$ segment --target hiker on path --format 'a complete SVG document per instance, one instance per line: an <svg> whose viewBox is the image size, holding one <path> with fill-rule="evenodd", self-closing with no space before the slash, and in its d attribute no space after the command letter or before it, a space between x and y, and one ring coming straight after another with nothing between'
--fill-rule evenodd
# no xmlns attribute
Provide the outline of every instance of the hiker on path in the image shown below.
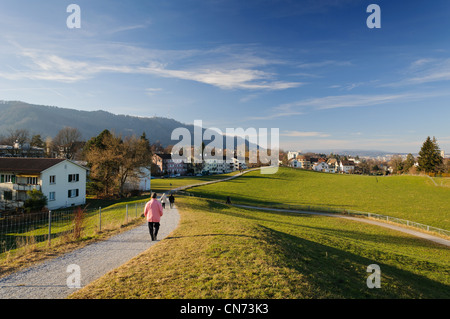
<svg viewBox="0 0 450 319"><path fill-rule="evenodd" d="M144 210L144 215L147 219L148 225L149 230L152 241L156 241L158 232L160 227L160 219L163 214L163 208L161 204L157 199L157 194L153 193L150 201L146 203Z"/></svg>
<svg viewBox="0 0 450 319"><path fill-rule="evenodd" d="M160 199L163 209L165 209L166 202L167 200L166 195L164 192Z"/></svg>
<svg viewBox="0 0 450 319"><path fill-rule="evenodd" d="M170 208L173 208L173 205L175 201L175 199L172 193L169 197Z"/></svg>

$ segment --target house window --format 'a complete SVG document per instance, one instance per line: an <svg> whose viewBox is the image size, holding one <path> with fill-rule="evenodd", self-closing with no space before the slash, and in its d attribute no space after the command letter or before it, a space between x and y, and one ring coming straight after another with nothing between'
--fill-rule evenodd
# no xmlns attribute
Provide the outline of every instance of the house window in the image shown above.
<svg viewBox="0 0 450 319"><path fill-rule="evenodd" d="M49 175L49 183L51 184L55 184L56 182L56 176L55 175L51 175L50 177Z"/></svg>
<svg viewBox="0 0 450 319"><path fill-rule="evenodd" d="M38 177L27 177L27 184L32 185L37 185L38 183Z"/></svg>
<svg viewBox="0 0 450 319"><path fill-rule="evenodd" d="M50 201L54 201L55 199L55 192L49 192L49 195L48 200Z"/></svg>
<svg viewBox="0 0 450 319"><path fill-rule="evenodd" d="M79 180L79 174L69 174L68 177L68 182L78 182Z"/></svg>
<svg viewBox="0 0 450 319"><path fill-rule="evenodd" d="M4 200L12 200L12 191L4 191L3 196L4 194Z"/></svg>
<svg viewBox="0 0 450 319"><path fill-rule="evenodd" d="M71 189L73 190L68 190L68 197L71 198L78 197L79 195L79 189Z"/></svg>
<svg viewBox="0 0 450 319"><path fill-rule="evenodd" d="M15 183L15 175L6 174L4 175L0 175L0 182L3 183Z"/></svg>

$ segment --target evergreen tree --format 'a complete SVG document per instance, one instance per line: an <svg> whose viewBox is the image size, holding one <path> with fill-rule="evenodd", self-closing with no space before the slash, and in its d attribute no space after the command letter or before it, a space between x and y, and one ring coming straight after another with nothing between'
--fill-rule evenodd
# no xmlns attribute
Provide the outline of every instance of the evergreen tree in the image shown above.
<svg viewBox="0 0 450 319"><path fill-rule="evenodd" d="M423 144L421 149L419 153L418 161L419 165L419 170L423 171L427 173L434 173L439 172L442 166L443 160L440 153L440 150L435 137L432 139L428 136L426 140Z"/></svg>

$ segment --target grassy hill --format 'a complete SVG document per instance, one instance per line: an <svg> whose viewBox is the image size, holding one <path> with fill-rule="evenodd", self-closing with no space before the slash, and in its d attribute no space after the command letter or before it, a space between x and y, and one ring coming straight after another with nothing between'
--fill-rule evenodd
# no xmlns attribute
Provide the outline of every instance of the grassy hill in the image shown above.
<svg viewBox="0 0 450 319"><path fill-rule="evenodd" d="M286 168L280 168L275 175L261 175L259 171L251 172L239 178L227 182L192 188L188 190L196 194L220 199L224 201L229 195L234 203L253 205L287 207L287 205L310 205L355 210L381 214L401 218L444 229L450 229L450 187L436 186L428 177L414 176L390 176L384 177L332 174Z"/></svg>
<svg viewBox="0 0 450 319"><path fill-rule="evenodd" d="M178 197L177 203L181 216L180 226L166 238L141 255L75 293L70 298L137 298L196 299L203 298L226 299L241 299L275 298L284 299L309 298L450 298L450 261L448 248L398 232L376 226L328 217L246 210L214 202L206 199ZM372 264L380 265L381 272L381 289L369 289L366 284L368 276L367 267Z"/></svg>

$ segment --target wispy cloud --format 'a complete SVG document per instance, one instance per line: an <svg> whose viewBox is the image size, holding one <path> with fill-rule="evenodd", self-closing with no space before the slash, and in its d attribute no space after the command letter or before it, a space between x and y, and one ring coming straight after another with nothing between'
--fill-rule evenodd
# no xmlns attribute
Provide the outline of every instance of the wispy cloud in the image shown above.
<svg viewBox="0 0 450 319"><path fill-rule="evenodd" d="M418 85L428 83L447 81L450 81L450 58L445 59L427 58L421 58L412 62L403 72L403 78L397 81L384 84L380 85L382 87L397 87L411 85Z"/></svg>
<svg viewBox="0 0 450 319"><path fill-rule="evenodd" d="M281 105L276 109L286 110L291 109L294 107L311 107L317 110L328 109L354 107L360 107L384 104L412 97L412 94L391 94L369 95L355 95L348 95L328 96L324 97L307 99Z"/></svg>
<svg viewBox="0 0 450 319"><path fill-rule="evenodd" d="M300 115L304 113L302 112L292 111L289 111L285 112L276 112L272 114L263 116L258 116L248 117L247 120L269 120L278 118L283 117L288 117L296 115Z"/></svg>
<svg viewBox="0 0 450 319"><path fill-rule="evenodd" d="M331 135L326 133L321 132L309 131L286 131L282 133L280 133L280 136L297 137L328 137Z"/></svg>
<svg viewBox="0 0 450 319"><path fill-rule="evenodd" d="M349 61L344 61L328 60L324 60L326 61L312 62L302 63L297 65L298 68L307 69L320 68L334 66L350 66L353 64Z"/></svg>
<svg viewBox="0 0 450 319"><path fill-rule="evenodd" d="M139 72L170 78L174 78L194 81L219 87L223 89L248 89L253 90L257 89L270 90L282 90L301 86L304 83L296 82L289 82L272 80L273 74L268 73L260 70L239 68L235 69L224 69L219 67L215 69L203 69L203 68L183 70L171 69L166 68L164 65L156 63L151 63L148 67L140 68Z"/></svg>
<svg viewBox="0 0 450 319"><path fill-rule="evenodd" d="M277 74L266 71L262 68L271 63L282 63L278 61L271 62L268 58L255 58L254 53L244 52L243 57L239 57L236 52L231 52L233 48L208 50L169 52L151 50L147 51L141 48L118 47L123 50L117 53L103 52L97 54L95 59L88 56L79 55L75 58L44 50L22 48L18 46L18 53L21 58L21 70L14 72L5 72L0 69L0 76L9 80L26 79L35 79L68 83L72 83L88 79L102 73L113 73L142 74L193 81L218 87L222 89L267 90L283 90L302 86L302 82L290 82L277 79ZM123 59L123 52L140 51L143 58ZM182 68L176 67L176 65L186 65ZM186 57L191 63L185 62ZM159 60L168 60L168 62L163 62Z"/></svg>

